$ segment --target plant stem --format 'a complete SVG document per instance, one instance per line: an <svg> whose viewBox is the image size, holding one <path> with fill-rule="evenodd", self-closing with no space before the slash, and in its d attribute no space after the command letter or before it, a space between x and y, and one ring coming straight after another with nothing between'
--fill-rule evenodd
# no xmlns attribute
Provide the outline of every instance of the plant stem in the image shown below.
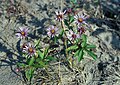
<svg viewBox="0 0 120 85"><path fill-rule="evenodd" d="M65 37L64 46L65 44L65 49L68 49L67 48L67 35L65 31L65 28L63 20L61 22L62 29L64 30ZM68 58L68 52L65 50L66 58Z"/></svg>

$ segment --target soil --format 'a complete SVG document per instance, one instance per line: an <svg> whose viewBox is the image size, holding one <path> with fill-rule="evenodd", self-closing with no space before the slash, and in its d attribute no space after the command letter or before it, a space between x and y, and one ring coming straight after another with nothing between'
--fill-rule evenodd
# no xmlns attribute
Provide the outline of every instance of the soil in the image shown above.
<svg viewBox="0 0 120 85"><path fill-rule="evenodd" d="M90 58L86 55L84 59L79 63L76 64L71 70L66 66L63 64L58 64L51 66L50 65L49 73L53 76L49 79L44 79L44 83L39 77L36 84L33 85L120 85L120 17L119 12L120 14L120 8L119 4L120 0L99 0L102 1L98 3L93 0L80 0L81 5L87 12L90 16L90 18L88 21L91 26L93 30L92 32L88 32L86 33L89 37L87 42L95 44L97 47L95 52L97 56L97 60L95 61ZM1 0L0 3L0 85L26 85L23 80L24 80L21 74L15 71L16 67L16 62L19 61L19 52L17 44L21 42L20 41L15 35L16 30L21 26L27 26L30 28L31 34L29 35L34 41L34 39L38 39L40 37L44 38L46 32L45 31L50 22L51 24L56 23L55 18L55 11L58 10L64 10L66 7L65 3L68 4L70 0L21 0L17 0L13 3L9 2L14 0ZM6 10L10 10L9 6L13 9L14 9L11 14ZM57 81L61 78L61 82ZM41 69L38 71L42 72ZM58 69L59 67L59 71L58 73ZM35 81L33 78L33 82Z"/></svg>

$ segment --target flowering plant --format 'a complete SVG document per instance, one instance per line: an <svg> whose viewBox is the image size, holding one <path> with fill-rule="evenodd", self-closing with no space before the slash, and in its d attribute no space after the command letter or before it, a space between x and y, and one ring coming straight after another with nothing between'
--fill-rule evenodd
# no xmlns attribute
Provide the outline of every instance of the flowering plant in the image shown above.
<svg viewBox="0 0 120 85"><path fill-rule="evenodd" d="M53 61L54 60L56 60L56 56L57 54L54 53L54 49L55 50L60 53L63 54L64 54L65 58L64 62L65 61L69 62L71 64L73 61L70 60L74 57L76 57L78 60L79 63L84 57L85 53L88 53L95 61L97 57L93 52L92 49L96 48L96 46L87 42L87 38L86 31L89 31L87 30L91 29L89 24L87 22L88 15L87 15L82 11L77 12L71 8L67 8L63 13L62 10L58 11L55 12L56 16L56 23L57 21L60 25L61 26L54 25L50 25L46 31L47 37L48 40L50 45L48 47L42 48L42 46L40 46L40 43L41 39L37 40L35 40L31 45L31 42L28 42L29 41L31 41L26 37L28 37L28 33L29 31L28 27L22 27L18 30L16 34L20 39L23 39L28 40L22 45L21 50L22 48L22 56L26 57L25 58L25 60L20 63L17 64L18 68L17 71L24 71L26 77L28 81L32 81L31 80L33 76L35 71L39 68L44 68L48 67L49 63ZM76 4L76 0L72 0L70 1L74 4ZM60 48L58 49L56 49L55 45L57 45L57 48ZM61 47L62 45L62 49ZM56 54L54 55L52 54Z"/></svg>
<svg viewBox="0 0 120 85"><path fill-rule="evenodd" d="M51 60L55 60L54 59L52 56L48 55L48 47L43 49L39 49L42 47L38 45L40 44L40 39L38 40L33 41L35 42L28 42L29 41L28 38L29 31L28 27L20 27L16 33L16 36L21 39L23 40L24 38L27 42L24 42L21 46L21 52L22 52L21 56L25 58L25 59L17 63L17 67L16 71L19 72L24 72L25 74L25 78L26 76L27 81L31 81L32 78L34 74L35 70L37 70L39 68L43 68L47 67L49 61L50 62Z"/></svg>

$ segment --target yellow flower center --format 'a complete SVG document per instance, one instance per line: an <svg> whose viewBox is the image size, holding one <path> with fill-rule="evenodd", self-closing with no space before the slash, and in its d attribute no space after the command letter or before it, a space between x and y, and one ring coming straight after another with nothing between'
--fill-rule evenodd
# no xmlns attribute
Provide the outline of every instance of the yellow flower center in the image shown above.
<svg viewBox="0 0 120 85"><path fill-rule="evenodd" d="M53 29L49 31L53 34L55 34L55 30Z"/></svg>
<svg viewBox="0 0 120 85"><path fill-rule="evenodd" d="M77 20L81 23L84 21L82 20L84 19L80 18Z"/></svg>
<svg viewBox="0 0 120 85"><path fill-rule="evenodd" d="M33 48L31 47L27 50L31 53L33 53Z"/></svg>
<svg viewBox="0 0 120 85"><path fill-rule="evenodd" d="M57 15L57 17L58 19L62 19L64 17L61 15Z"/></svg>
<svg viewBox="0 0 120 85"><path fill-rule="evenodd" d="M24 33L22 30L21 35L25 36L25 31Z"/></svg>

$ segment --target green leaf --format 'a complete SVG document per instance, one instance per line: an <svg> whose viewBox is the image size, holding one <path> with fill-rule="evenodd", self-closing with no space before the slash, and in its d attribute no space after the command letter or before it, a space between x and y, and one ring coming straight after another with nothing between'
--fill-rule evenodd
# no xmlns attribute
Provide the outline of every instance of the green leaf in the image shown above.
<svg viewBox="0 0 120 85"><path fill-rule="evenodd" d="M71 2L76 3L77 3L77 0L70 0Z"/></svg>
<svg viewBox="0 0 120 85"><path fill-rule="evenodd" d="M38 49L38 54L42 60L43 58L44 60L44 53L43 53L39 50Z"/></svg>
<svg viewBox="0 0 120 85"><path fill-rule="evenodd" d="M58 39L58 37L56 35L54 38L54 43L56 43Z"/></svg>
<svg viewBox="0 0 120 85"><path fill-rule="evenodd" d="M31 79L29 74L29 70L28 69L25 73L26 77L28 80L29 82L30 80Z"/></svg>
<svg viewBox="0 0 120 85"><path fill-rule="evenodd" d="M82 36L82 38L83 42L81 43L82 47L85 47L87 44L87 37L84 33Z"/></svg>
<svg viewBox="0 0 120 85"><path fill-rule="evenodd" d="M87 41L87 37L84 33L82 36L83 41Z"/></svg>
<svg viewBox="0 0 120 85"><path fill-rule="evenodd" d="M83 55L84 53L82 48L79 52L78 61L79 62L83 59Z"/></svg>
<svg viewBox="0 0 120 85"><path fill-rule="evenodd" d="M79 47L76 45L75 45L68 47L66 50L66 51L75 50Z"/></svg>
<svg viewBox="0 0 120 85"><path fill-rule="evenodd" d="M70 22L71 24L74 20L74 16L70 16Z"/></svg>
<svg viewBox="0 0 120 85"><path fill-rule="evenodd" d="M33 77L34 69L32 66L29 70L26 70L25 74L27 79L29 80L27 81L31 81L32 77Z"/></svg>
<svg viewBox="0 0 120 85"><path fill-rule="evenodd" d="M63 28L62 31L60 33L59 38L61 38L63 36L64 32Z"/></svg>
<svg viewBox="0 0 120 85"><path fill-rule="evenodd" d="M33 64L32 66L36 68L41 68L45 67L45 66L37 64Z"/></svg>
<svg viewBox="0 0 120 85"><path fill-rule="evenodd" d="M77 50L74 55L74 57L78 56L80 50Z"/></svg>
<svg viewBox="0 0 120 85"><path fill-rule="evenodd" d="M40 66L46 67L44 66L46 66L45 62L41 61L39 61Z"/></svg>
<svg viewBox="0 0 120 85"><path fill-rule="evenodd" d="M35 47L38 47L40 42L40 38L39 40L35 40Z"/></svg>
<svg viewBox="0 0 120 85"><path fill-rule="evenodd" d="M67 21L65 18L64 22L67 27L69 27L68 19Z"/></svg>
<svg viewBox="0 0 120 85"><path fill-rule="evenodd" d="M51 61L55 60L55 58L51 56L48 56L46 57L47 61Z"/></svg>
<svg viewBox="0 0 120 85"><path fill-rule="evenodd" d="M45 57L48 53L49 47L47 47L46 49L45 47L44 53L43 53Z"/></svg>
<svg viewBox="0 0 120 85"><path fill-rule="evenodd" d="M70 31L71 30L73 29L73 26L70 26L68 27Z"/></svg>
<svg viewBox="0 0 120 85"><path fill-rule="evenodd" d="M92 52L91 51L86 49L85 51L95 60L96 60L97 56L98 55L96 55Z"/></svg>
<svg viewBox="0 0 120 85"><path fill-rule="evenodd" d="M26 65L23 63L17 63L17 65L21 67L25 67Z"/></svg>
<svg viewBox="0 0 120 85"><path fill-rule="evenodd" d="M36 58L32 57L29 62L29 66L30 66L34 63L35 59Z"/></svg>
<svg viewBox="0 0 120 85"><path fill-rule="evenodd" d="M41 58L36 58L36 60L34 61L38 62L42 60Z"/></svg>
<svg viewBox="0 0 120 85"><path fill-rule="evenodd" d="M94 45L88 45L87 44L86 49L96 48L96 46Z"/></svg>

